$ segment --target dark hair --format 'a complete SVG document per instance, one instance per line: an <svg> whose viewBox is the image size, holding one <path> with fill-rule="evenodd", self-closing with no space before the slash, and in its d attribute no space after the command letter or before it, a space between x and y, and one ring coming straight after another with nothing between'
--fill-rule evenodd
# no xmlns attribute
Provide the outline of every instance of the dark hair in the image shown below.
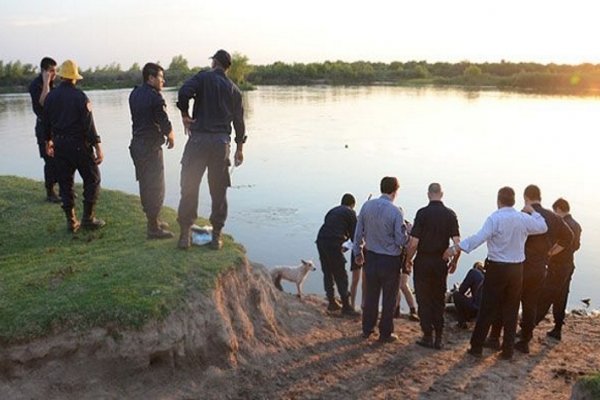
<svg viewBox="0 0 600 400"><path fill-rule="evenodd" d="M148 80L150 76L157 77L159 72L159 71L163 71L164 74L164 68L159 65L155 63L146 63L143 68L142 71L143 78L144 82L148 81Z"/></svg>
<svg viewBox="0 0 600 400"><path fill-rule="evenodd" d="M353 195L349 193L345 193L342 198L341 201L341 205L348 206L354 206L356 203L356 201Z"/></svg>
<svg viewBox="0 0 600 400"><path fill-rule="evenodd" d="M394 192L399 189L399 183L397 178L395 177L383 177L380 183L380 189L381 193L387 194L391 194Z"/></svg>
<svg viewBox="0 0 600 400"><path fill-rule="evenodd" d="M497 198L498 202L502 205L511 207L514 206L515 202L515 194L514 190L510 187L506 186L499 189Z"/></svg>
<svg viewBox="0 0 600 400"><path fill-rule="evenodd" d="M45 71L49 69L49 68L57 65L57 62L53 59L49 57L45 57L41 59L40 66L41 70Z"/></svg>
<svg viewBox="0 0 600 400"><path fill-rule="evenodd" d="M570 206L568 201L563 198L559 198L552 204L553 209L558 209L564 212L570 212Z"/></svg>
<svg viewBox="0 0 600 400"><path fill-rule="evenodd" d="M441 185L438 183L431 183L428 187L428 193L436 194L440 194L442 191Z"/></svg>
<svg viewBox="0 0 600 400"><path fill-rule="evenodd" d="M536 201L541 201L541 192L538 186L531 184L526 187L524 191L524 196L526 196L529 200Z"/></svg>

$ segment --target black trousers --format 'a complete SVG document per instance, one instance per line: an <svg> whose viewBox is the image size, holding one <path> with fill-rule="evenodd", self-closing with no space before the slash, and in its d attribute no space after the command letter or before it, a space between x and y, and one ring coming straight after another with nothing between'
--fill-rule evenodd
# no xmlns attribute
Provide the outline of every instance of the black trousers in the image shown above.
<svg viewBox="0 0 600 400"><path fill-rule="evenodd" d="M321 240L317 240L317 247L323 272L324 286L327 298L331 301L334 299L334 281L337 286L340 297L344 300L348 295L348 276L345 267L346 260L342 250L341 244L333 242Z"/></svg>
<svg viewBox="0 0 600 400"><path fill-rule="evenodd" d="M36 122L35 130L40 158L44 159L44 177L45 187L48 188L52 187L56 183L58 182L55 161L54 157L49 157L46 153L46 147L45 142L43 138L43 128L41 120L38 118Z"/></svg>
<svg viewBox="0 0 600 400"><path fill-rule="evenodd" d="M473 349L481 349L493 322L498 318L501 322L500 327L504 329L503 350L509 352L513 352L517 324L523 277L523 264L498 263L486 260L486 275L483 283L481 304L470 343Z"/></svg>
<svg viewBox="0 0 600 400"><path fill-rule="evenodd" d="M547 314L550 306L552 306L554 322L559 329L564 323L565 313L569 292L571 279L575 268L574 265L555 265L549 264L548 271L538 306L536 316L536 324L540 322Z"/></svg>
<svg viewBox="0 0 600 400"><path fill-rule="evenodd" d="M84 202L92 204L96 203L99 193L101 180L100 171L94 160L92 147L84 143L83 138L70 138L62 139L57 137L54 142L55 144L55 153L54 157L63 209L67 210L74 207L74 172L78 171L83 181L83 194Z"/></svg>
<svg viewBox="0 0 600 400"><path fill-rule="evenodd" d="M538 305L544 284L546 273L546 260L535 261L531 260L526 260L523 269L523 283L521 299L522 308L521 327L522 334L521 339L525 341L530 341L537 322L537 311Z"/></svg>
<svg viewBox="0 0 600 400"><path fill-rule="evenodd" d="M385 255L367 251L365 257L365 264L364 268L366 285L365 300L362 317L362 329L364 334L370 334L374 329L377 322L379 301L381 294L383 296L382 303L382 310L379 325L379 330L380 338L388 338L393 332L393 317L399 290L401 263L401 256L395 256Z"/></svg>
<svg viewBox="0 0 600 400"><path fill-rule="evenodd" d="M473 297L465 295L459 292L455 292L453 296L453 300L456 308L457 315L457 319L459 323L463 323L475 318L478 312L478 309L475 304Z"/></svg>
<svg viewBox="0 0 600 400"><path fill-rule="evenodd" d="M165 193L164 163L161 145L156 140L150 141L140 138L133 138L129 148L131 156L135 167L136 179L139 184L140 197L143 210L148 219L157 219L164 201Z"/></svg>
<svg viewBox="0 0 600 400"><path fill-rule="evenodd" d="M182 166L180 183L181 187L181 197L178 210L178 221L181 226L186 227L192 226L197 217L199 188L204 172L208 171L208 182L211 199L211 214L209 218L214 230L219 231L223 228L227 217L228 206L225 192L230 185L229 165L230 143L197 143L192 136L186 144L181 162Z"/></svg>
<svg viewBox="0 0 600 400"><path fill-rule="evenodd" d="M424 335L431 336L434 331L439 335L442 332L444 325L445 295L447 287L447 283L448 267L447 262L437 255L425 255L417 253L414 263L414 284L421 328Z"/></svg>

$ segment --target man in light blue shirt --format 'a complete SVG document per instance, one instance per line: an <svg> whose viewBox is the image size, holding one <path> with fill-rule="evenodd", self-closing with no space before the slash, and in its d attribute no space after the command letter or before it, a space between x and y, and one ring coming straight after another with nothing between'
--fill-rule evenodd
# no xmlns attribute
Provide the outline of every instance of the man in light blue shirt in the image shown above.
<svg viewBox="0 0 600 400"><path fill-rule="evenodd" d="M483 344L492 323L497 316L501 316L504 331L504 335L501 357L505 359L512 359L523 276L523 262L525 258L525 243L529 235L545 233L548 229L543 217L527 204L521 213L514 209L515 195L513 188L503 187L498 191L497 203L498 209L488 217L480 231L474 235L464 239L457 245L451 246L445 253L446 259L455 256L461 251L471 252L485 242L488 248L488 255L486 261L486 276L483 284L481 305L477 320L471 339L471 347L468 352L477 357L481 357Z"/></svg>
<svg viewBox="0 0 600 400"><path fill-rule="evenodd" d="M405 224L403 212L393 204L399 189L398 179L394 177L384 177L380 184L381 194L380 198L369 200L363 205L359 214L354 240L354 252L357 265L366 264L364 268L366 285L366 289L362 321L363 338L368 338L373 332L377 321L379 298L382 292L383 300L381 318L379 324L379 342L391 342L397 340L397 336L393 334L393 316L399 289L402 247L406 245L408 238L407 228Z"/></svg>

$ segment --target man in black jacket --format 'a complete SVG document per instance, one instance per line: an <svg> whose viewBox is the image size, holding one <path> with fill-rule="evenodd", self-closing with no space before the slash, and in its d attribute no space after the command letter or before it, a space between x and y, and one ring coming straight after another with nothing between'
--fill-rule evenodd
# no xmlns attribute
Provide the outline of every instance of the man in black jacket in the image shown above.
<svg viewBox="0 0 600 400"><path fill-rule="evenodd" d="M573 239L570 245L565 248L561 251L556 244L550 251L550 258L548 264L548 272L542 294L539 301L536 315L538 324L545 317L551 304L553 309L554 327L552 330L547 332L548 336L561 341L561 332L564 321L571 279L575 268L574 259L574 254L580 247L580 240L582 229L578 222L574 220L570 213L570 205L565 199L559 198L552 206L554 211L567 225L573 233Z"/></svg>
<svg viewBox="0 0 600 400"><path fill-rule="evenodd" d="M352 307L349 300L348 285L348 276L345 267L346 261L342 244L349 239L353 238L355 232L357 220L356 213L354 209L356 202L354 196L349 193L345 193L341 200L341 205L335 207L328 211L324 219L324 222L319 231L316 242L322 269L324 276L324 286L328 302L328 311L337 311L341 307L337 303L334 294L334 280L337 287L342 303L342 313L351 316L359 315Z"/></svg>
<svg viewBox="0 0 600 400"><path fill-rule="evenodd" d="M204 172L208 170L208 181L212 204L209 219L212 225L212 240L209 245L211 249L218 250L222 248L221 232L227 218L228 206L226 196L227 189L230 185L229 161L232 124L235 130L235 141L237 146L234 157L235 166L240 166L243 161L243 145L246 140L241 90L225 75L232 62L231 56L224 50L218 50L212 58L212 70L200 72L184 83L179 91L177 106L181 111L185 131L189 136L182 158L181 181L181 198L178 210L178 221L180 228L179 248L186 249L191 246L191 228L197 216L199 188ZM189 102L194 99L193 116L189 115Z"/></svg>
<svg viewBox="0 0 600 400"><path fill-rule="evenodd" d="M162 150L161 146L167 141L167 148L171 149L174 145L174 133L166 111L166 104L161 92L165 82L164 77L164 69L156 63L148 63L143 67L142 74L144 83L140 86L136 86L130 95L129 102L132 119L132 139L129 149L135 167L136 177L139 183L140 195L142 206L147 218L147 239L164 239L173 237L173 233L167 230L166 223L159 221L159 214L164 201L165 189L164 166Z"/></svg>
<svg viewBox="0 0 600 400"><path fill-rule="evenodd" d="M55 60L49 57L44 57L40 63L41 72L31 83L29 87L29 91L32 103L32 108L36 116L35 132L40 156L44 161L44 179L46 191L46 201L53 203L60 203L61 199L56 193L54 188L57 181L57 173L54 158L47 155L43 124L42 120L44 103L47 96L53 88L53 83L56 76L56 68L57 64Z"/></svg>
<svg viewBox="0 0 600 400"><path fill-rule="evenodd" d="M524 198L525 204L530 206L544 218L548 229L546 233L528 236L525 246L525 261L523 269L523 281L521 301L522 306L521 337L514 348L524 353L529 353L529 346L537 320L536 316L538 304L544 283L550 250L559 252L568 247L573 239L573 233L560 217L551 211L542 207L541 202L541 191L537 185L528 185L524 192Z"/></svg>

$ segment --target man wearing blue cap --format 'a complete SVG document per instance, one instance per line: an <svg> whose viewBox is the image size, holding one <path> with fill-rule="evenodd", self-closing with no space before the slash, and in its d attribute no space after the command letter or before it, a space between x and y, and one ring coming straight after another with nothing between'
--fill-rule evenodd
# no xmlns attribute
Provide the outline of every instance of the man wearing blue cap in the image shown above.
<svg viewBox="0 0 600 400"><path fill-rule="evenodd" d="M234 157L235 166L239 166L243 161L243 145L246 140L241 91L225 74L232 62L230 54L224 50L218 50L212 57L212 69L200 72L185 82L178 92L177 106L181 111L185 132L189 137L181 160L181 197L178 210L178 221L180 228L179 248L188 249L191 244L191 228L197 217L199 185L206 170L212 203L210 219L213 228L211 241L209 245L211 249L218 250L222 248L221 232L227 216L228 207L226 196L227 189L230 185L229 167L231 163L229 159L232 125L235 130L236 151ZM193 115L189 115L189 100L194 98Z"/></svg>

